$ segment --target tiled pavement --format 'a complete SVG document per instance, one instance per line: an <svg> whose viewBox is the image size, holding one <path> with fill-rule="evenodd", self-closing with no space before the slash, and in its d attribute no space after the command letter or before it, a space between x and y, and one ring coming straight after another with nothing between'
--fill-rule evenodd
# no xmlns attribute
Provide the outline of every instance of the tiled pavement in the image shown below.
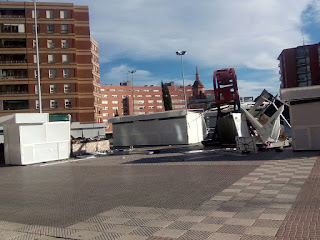
<svg viewBox="0 0 320 240"><path fill-rule="evenodd" d="M319 205L319 163L317 163L308 180L308 177L317 158L300 158L298 159L274 160L265 162L253 171L220 192L194 209L182 209L128 206L119 206L78 223L64 228L35 225L29 225L7 222L0 222L0 239L20 240L51 239L84 239L101 240L106 239L135 240L204 239L210 240L217 239L240 239L247 240L251 239L264 240L274 239L277 233L277 239L292 239L291 228L296 228L305 219L309 219L306 229L319 229L316 223L319 216ZM298 229L293 237L298 237L308 233L310 238L315 235L311 230L302 232ZM307 184L312 186L311 190L305 187L298 197L298 195L307 178ZM317 197L313 197L313 190Z"/></svg>

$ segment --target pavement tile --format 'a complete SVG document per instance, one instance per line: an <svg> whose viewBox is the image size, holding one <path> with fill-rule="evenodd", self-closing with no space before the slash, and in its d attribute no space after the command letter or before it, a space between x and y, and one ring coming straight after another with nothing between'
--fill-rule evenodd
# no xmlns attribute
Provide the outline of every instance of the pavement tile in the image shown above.
<svg viewBox="0 0 320 240"><path fill-rule="evenodd" d="M153 220L149 219L138 219L134 218L136 219L131 219L128 221L124 223L123 224L123 225L132 226L142 226L147 223Z"/></svg>
<svg viewBox="0 0 320 240"><path fill-rule="evenodd" d="M225 222L228 218L222 217L206 217L205 219L201 221L201 223L212 224L224 224Z"/></svg>
<svg viewBox="0 0 320 240"><path fill-rule="evenodd" d="M0 229L5 230L11 230L13 231L21 228L27 226L26 224L14 223L12 222L0 221Z"/></svg>
<svg viewBox="0 0 320 240"><path fill-rule="evenodd" d="M200 222L206 218L205 216L182 216L178 218L177 221L190 222Z"/></svg>
<svg viewBox="0 0 320 240"><path fill-rule="evenodd" d="M161 215L162 214L150 213L143 213L139 214L140 215L134 217L134 218L149 219L156 219L160 217Z"/></svg>
<svg viewBox="0 0 320 240"><path fill-rule="evenodd" d="M177 221L167 226L166 229L173 229L188 230L192 228L192 227L196 225L196 223L194 222L181 222Z"/></svg>
<svg viewBox="0 0 320 240"><path fill-rule="evenodd" d="M112 224L123 224L131 220L130 218L121 218L115 217L117 218L110 218L103 221L103 223Z"/></svg>
<svg viewBox="0 0 320 240"><path fill-rule="evenodd" d="M102 234L101 232L97 232L91 231L82 230L78 232L70 235L66 237L71 238L73 238L77 239L86 240L92 239Z"/></svg>
<svg viewBox="0 0 320 240"><path fill-rule="evenodd" d="M263 213L259 218L259 219L263 219L276 220L284 220L286 216L285 214L267 214Z"/></svg>
<svg viewBox="0 0 320 240"><path fill-rule="evenodd" d="M118 225L106 223L98 223L94 225L86 229L86 230L100 232L105 232L111 229L116 226Z"/></svg>
<svg viewBox="0 0 320 240"><path fill-rule="evenodd" d="M123 236L117 239L118 240L146 240L150 237L146 236L132 235L127 235Z"/></svg>
<svg viewBox="0 0 320 240"><path fill-rule="evenodd" d="M225 189L221 192L228 193L240 193L241 191L241 189Z"/></svg>
<svg viewBox="0 0 320 240"><path fill-rule="evenodd" d="M98 214L98 216L111 217L117 217L123 214L123 212L117 211L108 211Z"/></svg>
<svg viewBox="0 0 320 240"><path fill-rule="evenodd" d="M218 217L229 218L233 217L236 213L237 212L226 212L220 211L216 211L210 214L211 217Z"/></svg>
<svg viewBox="0 0 320 240"><path fill-rule="evenodd" d="M153 236L154 233L157 232L163 228L155 227L141 227L137 229L132 231L132 232L128 234L130 235L134 235L145 236Z"/></svg>
<svg viewBox="0 0 320 240"><path fill-rule="evenodd" d="M247 226L251 226L256 221L253 219L247 219L235 218L231 218L226 220L225 224L232 225Z"/></svg>
<svg viewBox="0 0 320 240"><path fill-rule="evenodd" d="M248 228L245 232L245 234L250 235L254 235L271 236L275 236L278 230L278 228L259 227L252 227Z"/></svg>
<svg viewBox="0 0 320 240"><path fill-rule="evenodd" d="M111 232L115 233L126 234L131 232L139 228L140 227L134 226L119 225L115 225L117 226L111 228L111 229L104 231L107 232Z"/></svg>
<svg viewBox="0 0 320 240"><path fill-rule="evenodd" d="M165 237L172 238L178 238L180 237L188 231L186 230L173 229L169 229L165 228L167 229L162 229L154 233L153 236Z"/></svg>
<svg viewBox="0 0 320 240"><path fill-rule="evenodd" d="M239 240L241 239L241 235L239 234L233 234L221 233L215 232L217 233L213 233L210 237L209 236L207 240Z"/></svg>
<svg viewBox="0 0 320 240"><path fill-rule="evenodd" d="M211 199L211 200L226 201L230 200L233 196L224 196L218 195L220 196L216 196L212 198Z"/></svg>
<svg viewBox="0 0 320 240"><path fill-rule="evenodd" d="M35 234L25 233L18 235L14 237L10 237L10 233L9 235L6 235L10 238L6 238L6 236L5 235L1 235L1 231L0 233L0 239L8 240L6 239L15 240L37 240L42 237L40 236L42 235Z"/></svg>
<svg viewBox="0 0 320 240"><path fill-rule="evenodd" d="M88 219L84 220L84 222L99 223L101 223L110 218L111 217L99 216L96 216L92 217Z"/></svg>
<svg viewBox="0 0 320 240"><path fill-rule="evenodd" d="M235 225L230 225L224 224L221 228L216 231L221 233L236 234L243 234L246 230L248 228L247 226Z"/></svg>
<svg viewBox="0 0 320 240"><path fill-rule="evenodd" d="M77 223L66 228L81 230L81 229L84 230L85 230L96 225L96 223L82 222L78 222L80 223Z"/></svg>
<svg viewBox="0 0 320 240"><path fill-rule="evenodd" d="M156 220L152 220L148 222L142 225L142 226L149 227L157 227L164 228L168 226L174 222L174 221L157 220Z"/></svg>
<svg viewBox="0 0 320 240"><path fill-rule="evenodd" d="M279 228L282 222L282 220L268 220L259 219L255 220L252 226L257 227L262 227L275 228Z"/></svg>
<svg viewBox="0 0 320 240"><path fill-rule="evenodd" d="M190 210L182 209L171 209L173 210L169 210L168 213L168 214L179 215L186 215L189 211L190 213Z"/></svg>
<svg viewBox="0 0 320 240"><path fill-rule="evenodd" d="M212 233L211 232L203 231L199 231L189 230L180 237L182 239L199 240L207 239Z"/></svg>
<svg viewBox="0 0 320 240"><path fill-rule="evenodd" d="M114 240L118 239L117 240L122 236L124 235L117 233L111 233L105 232L103 233L102 233L99 235L89 240Z"/></svg>
<svg viewBox="0 0 320 240"><path fill-rule="evenodd" d="M225 207L233 207L240 208L245 206L247 202L243 199L245 199L245 197L238 197L240 198L235 197L233 198L229 201L224 203L222 206ZM250 197L249 199L251 199Z"/></svg>
<svg viewBox="0 0 320 240"><path fill-rule="evenodd" d="M199 223L195 224L192 228L191 226L190 230L201 231L215 232L220 228L222 227L222 224L210 224L202 223Z"/></svg>

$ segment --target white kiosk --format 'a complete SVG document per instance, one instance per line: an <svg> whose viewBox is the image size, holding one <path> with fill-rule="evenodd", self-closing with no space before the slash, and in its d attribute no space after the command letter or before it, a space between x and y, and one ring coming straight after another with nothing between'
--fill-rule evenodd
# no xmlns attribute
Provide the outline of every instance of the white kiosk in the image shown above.
<svg viewBox="0 0 320 240"><path fill-rule="evenodd" d="M4 141L5 163L9 165L25 165L58 160L70 158L70 121L60 122L49 122L49 113L18 113L5 117L2 122L4 133Z"/></svg>

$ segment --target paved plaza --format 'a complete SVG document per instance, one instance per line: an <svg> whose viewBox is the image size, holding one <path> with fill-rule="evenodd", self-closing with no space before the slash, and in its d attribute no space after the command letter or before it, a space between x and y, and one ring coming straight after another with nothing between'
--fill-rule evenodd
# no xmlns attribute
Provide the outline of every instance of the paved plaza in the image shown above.
<svg viewBox="0 0 320 240"><path fill-rule="evenodd" d="M279 153L272 150L256 154L243 155L232 151L210 150L200 151L195 147L157 148L154 154L149 154L153 148L143 148L134 150L130 155L121 155L107 156L90 159L71 160L20 167L0 167L0 240L91 239L96 240L111 239L127 240L220 239L251 239L263 240L276 239L320 239L319 219L320 215L320 160L317 152L294 152L289 149Z"/></svg>

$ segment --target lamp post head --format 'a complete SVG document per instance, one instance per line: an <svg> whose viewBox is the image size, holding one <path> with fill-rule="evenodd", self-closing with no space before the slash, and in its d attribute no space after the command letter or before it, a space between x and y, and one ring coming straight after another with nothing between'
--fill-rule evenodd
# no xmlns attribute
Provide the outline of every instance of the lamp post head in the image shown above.
<svg viewBox="0 0 320 240"><path fill-rule="evenodd" d="M136 72L136 70L131 70L133 71L129 71L127 72L132 74Z"/></svg>
<svg viewBox="0 0 320 240"><path fill-rule="evenodd" d="M184 55L188 52L186 51L178 51L177 50L176 55L182 56L180 55Z"/></svg>

